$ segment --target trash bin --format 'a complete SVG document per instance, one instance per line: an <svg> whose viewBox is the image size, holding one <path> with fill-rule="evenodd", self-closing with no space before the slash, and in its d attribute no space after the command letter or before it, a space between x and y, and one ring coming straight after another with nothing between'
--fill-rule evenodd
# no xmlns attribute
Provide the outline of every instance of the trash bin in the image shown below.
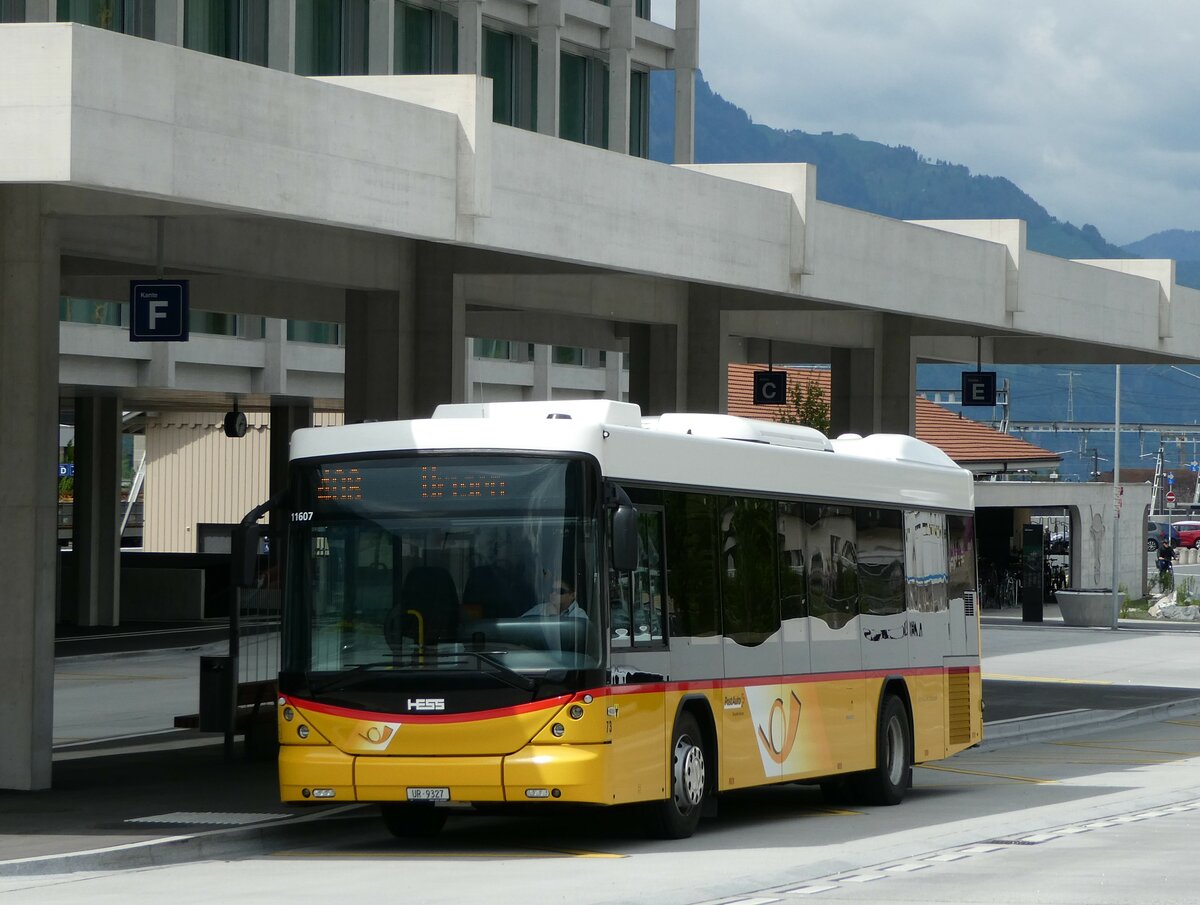
<svg viewBox="0 0 1200 905"><path fill-rule="evenodd" d="M231 684L232 678L231 659L227 656L201 656L199 676L199 730L203 732L223 732L228 728L232 689Z"/></svg>

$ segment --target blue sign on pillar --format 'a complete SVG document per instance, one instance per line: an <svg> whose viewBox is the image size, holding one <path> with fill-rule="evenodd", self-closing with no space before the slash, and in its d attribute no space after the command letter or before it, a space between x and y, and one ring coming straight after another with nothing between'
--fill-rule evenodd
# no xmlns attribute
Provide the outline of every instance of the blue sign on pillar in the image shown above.
<svg viewBox="0 0 1200 905"><path fill-rule="evenodd" d="M163 281L130 281L130 303L131 307L130 340L135 342L150 341L168 341L185 342L189 340L188 280Z"/></svg>

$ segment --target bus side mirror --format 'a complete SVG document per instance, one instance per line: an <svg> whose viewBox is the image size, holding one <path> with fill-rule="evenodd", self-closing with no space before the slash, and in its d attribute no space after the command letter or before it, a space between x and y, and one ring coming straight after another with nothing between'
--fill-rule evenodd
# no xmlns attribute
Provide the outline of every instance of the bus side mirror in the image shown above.
<svg viewBox="0 0 1200 905"><path fill-rule="evenodd" d="M249 588L256 586L258 558L260 539L266 535L267 526L252 523L248 525L239 524L233 528L231 535L231 580L234 587Z"/></svg>
<svg viewBox="0 0 1200 905"><path fill-rule="evenodd" d="M636 570L638 559L638 521L636 509L630 505L620 505L613 514L611 546L611 567L618 572L630 572Z"/></svg>

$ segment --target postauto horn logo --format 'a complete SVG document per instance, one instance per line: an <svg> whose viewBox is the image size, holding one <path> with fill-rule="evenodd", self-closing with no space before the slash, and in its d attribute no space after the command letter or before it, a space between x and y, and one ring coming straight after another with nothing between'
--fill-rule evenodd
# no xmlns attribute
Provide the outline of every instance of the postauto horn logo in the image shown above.
<svg viewBox="0 0 1200 905"><path fill-rule="evenodd" d="M801 717L802 703L793 690L786 705L781 697L759 697L755 695L749 695L760 752L763 758L764 769L768 769L768 761L781 766L792 753L796 740Z"/></svg>

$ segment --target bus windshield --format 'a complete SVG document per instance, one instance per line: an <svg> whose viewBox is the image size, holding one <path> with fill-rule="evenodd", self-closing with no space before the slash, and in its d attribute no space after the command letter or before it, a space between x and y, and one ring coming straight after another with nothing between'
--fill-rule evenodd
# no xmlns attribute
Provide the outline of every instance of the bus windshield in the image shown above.
<svg viewBox="0 0 1200 905"><path fill-rule="evenodd" d="M303 676L310 691L428 687L431 672L451 684L533 691L548 676L559 686L567 675L601 666L596 497L597 475L593 464L577 457L411 454L394 457L294 463L282 673Z"/></svg>

